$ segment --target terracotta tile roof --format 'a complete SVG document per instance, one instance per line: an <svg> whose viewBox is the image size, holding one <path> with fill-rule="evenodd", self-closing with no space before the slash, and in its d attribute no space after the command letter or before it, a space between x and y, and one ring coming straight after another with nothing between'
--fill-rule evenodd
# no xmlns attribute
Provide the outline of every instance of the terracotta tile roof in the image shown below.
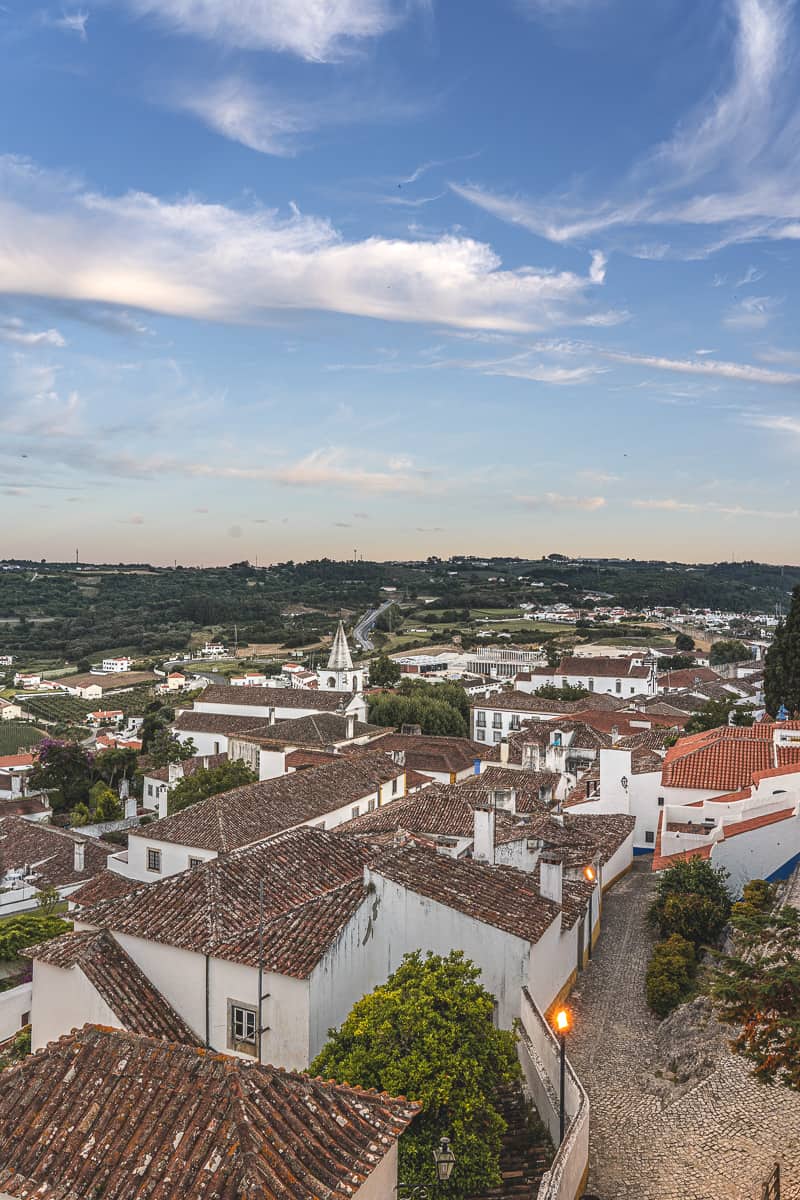
<svg viewBox="0 0 800 1200"><path fill-rule="evenodd" d="M209 685L195 703L205 705L211 704L224 711L225 706L247 706L271 708L296 708L335 712L342 710L354 699L354 693L346 691L324 691L300 688L262 687L258 686L242 687L227 685Z"/></svg>
<svg viewBox="0 0 800 1200"><path fill-rule="evenodd" d="M748 786L756 773L778 766L789 767L800 764L800 747L779 746L772 743L773 731L781 726L762 724L749 727L725 726L679 739L677 743L668 749L663 765L662 782L664 786L706 789L714 791L729 792Z"/></svg>
<svg viewBox="0 0 800 1200"><path fill-rule="evenodd" d="M635 826L635 816L624 813L586 814L570 814L565 815L565 827L569 833L578 835L586 845L592 848L599 855L601 863L606 863L624 843L633 831Z"/></svg>
<svg viewBox="0 0 800 1200"><path fill-rule="evenodd" d="M403 775L404 769L383 754L374 752L358 758L338 756L332 763L251 784L211 797L144 827L130 830L129 836L223 852L270 837L311 820L320 819L334 810L375 795L380 786Z"/></svg>
<svg viewBox="0 0 800 1200"><path fill-rule="evenodd" d="M668 671L658 675L657 681L660 688L669 689L677 689L690 688L696 684L712 683L721 680L721 676L715 671L709 667L697 666L679 670Z"/></svg>
<svg viewBox="0 0 800 1200"><path fill-rule="evenodd" d="M0 756L0 769L9 769L32 766L34 762L34 756L28 752L24 752L11 755Z"/></svg>
<svg viewBox="0 0 800 1200"><path fill-rule="evenodd" d="M257 734L243 734L243 740L251 741L266 748L279 748L287 746L323 748L352 740L347 738L348 716L333 712L324 712L297 718L281 720ZM383 728L356 720L353 724L353 739L383 734Z"/></svg>
<svg viewBox="0 0 800 1200"><path fill-rule="evenodd" d="M179 1197L213 1200L350 1200L410 1123L420 1106L400 1098L359 1090L185 1046L171 1045L120 1031L84 1026L0 1075L0 1191L18 1198L30 1194L24 1180L35 1181L37 1198L104 1196L116 1200L174 1200Z"/></svg>
<svg viewBox="0 0 800 1200"><path fill-rule="evenodd" d="M795 818L796 812L794 805L793 807L770 813L723 825L724 840L730 837L738 836L782 821Z"/></svg>
<svg viewBox="0 0 800 1200"><path fill-rule="evenodd" d="M534 744L545 747L551 744L554 733L558 732L573 734L569 741L569 748L597 750L610 747L612 743L609 735L576 718L562 720L540 721L527 722L522 730L514 735L514 739L519 745Z"/></svg>
<svg viewBox="0 0 800 1200"><path fill-rule="evenodd" d="M650 669L644 663L640 666L634 665L633 659L624 657L615 658L598 656L573 656L562 658L557 671L553 672L545 668L536 673L565 675L573 677L577 676L611 678L648 679Z"/></svg>
<svg viewBox="0 0 800 1200"><path fill-rule="evenodd" d="M485 804L491 798L491 793L498 790L513 789L516 794L515 806L517 813L529 813L542 811L547 801L552 798L561 778L557 772L543 771L517 770L493 765L483 768L479 776L473 776L463 781L459 786L461 791L468 790L472 801Z"/></svg>
<svg viewBox="0 0 800 1200"><path fill-rule="evenodd" d="M86 907L94 904L102 900L117 899L128 894L137 889L148 885L144 882L126 877L118 872L108 868L99 872L95 877L73 892L69 896L70 903Z"/></svg>
<svg viewBox="0 0 800 1200"><path fill-rule="evenodd" d="M369 743L369 750L380 750L395 756L402 755L407 766L419 772L458 773L471 768L475 760L486 757L487 748L484 744L472 741L468 738L420 735L408 735L389 732ZM366 747L346 747L346 752L356 756L365 751Z"/></svg>
<svg viewBox="0 0 800 1200"><path fill-rule="evenodd" d="M650 709L647 713L627 712L610 712L585 710L572 714L572 719L583 723L599 731L611 733L615 728L620 735L631 735L647 731L655 726L667 730L677 726L682 727L688 719L687 714L669 716L653 713Z"/></svg>
<svg viewBox="0 0 800 1200"><path fill-rule="evenodd" d="M296 770L323 765L336 761L338 755L318 750L297 749L291 751L286 755L284 760L287 770L292 769Z"/></svg>
<svg viewBox="0 0 800 1200"><path fill-rule="evenodd" d="M427 850L410 847L403 847L384 856L372 869L374 873L474 919L535 944L550 927L561 911L556 903L540 895L532 874L509 867L489 866L471 859L456 859Z"/></svg>
<svg viewBox="0 0 800 1200"><path fill-rule="evenodd" d="M355 838L310 827L303 827L217 858L147 886L121 899L104 901L80 912L79 921L90 926L130 934L144 939L238 961L233 955L244 952L245 935L257 936L260 882L264 882L264 915L269 921L355 880L362 880L365 865L375 857L375 851Z"/></svg>
<svg viewBox="0 0 800 1200"><path fill-rule="evenodd" d="M195 1035L124 950L107 931L98 932L68 933L22 951L24 956L63 969L79 968L127 1031L168 1041L194 1045L200 1044Z"/></svg>
<svg viewBox="0 0 800 1200"><path fill-rule="evenodd" d="M480 806L481 799L462 785L447 785L435 784L422 792L384 806L347 822L339 827L343 832L360 836L402 831L414 834L423 834L472 839L474 834L474 809ZM525 837L525 827L510 813L498 810L496 820L496 840L497 844Z"/></svg>
<svg viewBox="0 0 800 1200"><path fill-rule="evenodd" d="M203 769L212 770L227 763L229 758L227 753L205 756L197 756L186 759L176 765L180 768L181 772L180 778L188 778L196 772ZM169 779L169 766L150 768L143 771L147 779L167 783Z"/></svg>
<svg viewBox="0 0 800 1200"><path fill-rule="evenodd" d="M72 832L29 821L21 817L8 816L0 819L0 878L10 869L29 865L40 877L37 886L63 887L87 881L105 868L108 856L118 848L94 838L82 837ZM74 855L76 842L85 844L84 871L76 872L74 868Z"/></svg>
<svg viewBox="0 0 800 1200"><path fill-rule="evenodd" d="M206 713L191 709L181 712L172 725L172 729L178 732L217 733L228 736L250 733L257 735L268 730L271 726L268 717L247 716L223 713ZM248 689L235 689L243 692Z"/></svg>
<svg viewBox="0 0 800 1200"><path fill-rule="evenodd" d="M623 736L616 743L614 749L643 749L652 751L665 750L669 741L674 734L674 729L667 726L661 726L648 730L643 730Z"/></svg>

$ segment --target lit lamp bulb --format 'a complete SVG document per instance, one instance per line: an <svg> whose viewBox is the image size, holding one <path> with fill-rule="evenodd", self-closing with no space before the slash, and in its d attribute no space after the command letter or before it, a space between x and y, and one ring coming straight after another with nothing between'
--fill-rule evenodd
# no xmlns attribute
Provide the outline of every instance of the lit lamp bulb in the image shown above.
<svg viewBox="0 0 800 1200"><path fill-rule="evenodd" d="M556 1013L555 1022L557 1031L561 1034L566 1034L570 1027L570 1019L569 1012L565 1009L561 1009Z"/></svg>
<svg viewBox="0 0 800 1200"><path fill-rule="evenodd" d="M583 873L585 878L588 882L593 883L596 878L596 873L594 869L591 865L584 866Z"/></svg>

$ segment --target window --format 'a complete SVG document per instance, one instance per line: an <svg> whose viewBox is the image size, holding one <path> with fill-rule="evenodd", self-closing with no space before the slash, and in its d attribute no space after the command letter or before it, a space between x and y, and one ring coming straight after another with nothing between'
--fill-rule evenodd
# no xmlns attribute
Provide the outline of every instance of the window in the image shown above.
<svg viewBox="0 0 800 1200"><path fill-rule="evenodd" d="M486 717L487 715L485 711L478 711L476 715L476 723L478 727L486 727Z"/></svg>
<svg viewBox="0 0 800 1200"><path fill-rule="evenodd" d="M476 736L478 741L485 741L486 736L484 729L476 729Z"/></svg>
<svg viewBox="0 0 800 1200"><path fill-rule="evenodd" d="M663 807L665 802L665 800L664 796L659 796L657 802L657 803L659 807Z"/></svg>
<svg viewBox="0 0 800 1200"><path fill-rule="evenodd" d="M594 680L595 679L591 678L588 681L588 689L590 692L594 691Z"/></svg>
<svg viewBox="0 0 800 1200"><path fill-rule="evenodd" d="M397 792L399 787L399 780L400 779L396 778L392 780L392 793L394 796Z"/></svg>
<svg viewBox="0 0 800 1200"><path fill-rule="evenodd" d="M147 788L147 792L148 796L152 796L153 794L153 786L152 784L148 784Z"/></svg>
<svg viewBox="0 0 800 1200"><path fill-rule="evenodd" d="M161 851L153 848L148 847L146 859L147 870L160 873L162 868L162 858Z"/></svg>
<svg viewBox="0 0 800 1200"><path fill-rule="evenodd" d="M376 802L374 798L368 800L367 811L370 812L374 811L376 807Z"/></svg>
<svg viewBox="0 0 800 1200"><path fill-rule="evenodd" d="M498 729L493 730L493 741L496 743L500 742L502 737L502 730Z"/></svg>
<svg viewBox="0 0 800 1200"><path fill-rule="evenodd" d="M654 844L655 840L655 831L645 831L645 844Z"/></svg>
<svg viewBox="0 0 800 1200"><path fill-rule="evenodd" d="M510 720L510 730L519 730L521 727L521 719L519 715L513 714Z"/></svg>
<svg viewBox="0 0 800 1200"><path fill-rule="evenodd" d="M190 869L195 868L199 866L204 862L204 858L189 856L188 861L188 865Z"/></svg>
<svg viewBox="0 0 800 1200"><path fill-rule="evenodd" d="M492 724L494 729L498 729L502 728L502 713L496 711L493 715L493 720Z"/></svg>
<svg viewBox="0 0 800 1200"><path fill-rule="evenodd" d="M21 1019L20 1028L24 1028L26 1026L30 1024L30 1011L22 1012Z"/></svg>
<svg viewBox="0 0 800 1200"><path fill-rule="evenodd" d="M622 683L619 679L615 681L615 691L620 694L622 690Z"/></svg>
<svg viewBox="0 0 800 1200"><path fill-rule="evenodd" d="M213 751L214 755L218 755L220 752L220 745L219 741L214 741L213 745L215 746Z"/></svg>
<svg viewBox="0 0 800 1200"><path fill-rule="evenodd" d="M357 818L360 814L360 809L358 805L356 805L351 808L351 819Z"/></svg>
<svg viewBox="0 0 800 1200"><path fill-rule="evenodd" d="M255 1007L228 1000L228 1048L251 1054L255 1053L257 1029L257 1011Z"/></svg>

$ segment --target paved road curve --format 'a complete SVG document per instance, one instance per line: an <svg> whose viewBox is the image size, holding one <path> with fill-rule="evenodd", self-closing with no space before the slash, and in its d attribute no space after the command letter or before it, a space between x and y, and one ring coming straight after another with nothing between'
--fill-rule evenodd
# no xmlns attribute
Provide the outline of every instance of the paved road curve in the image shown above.
<svg viewBox="0 0 800 1200"><path fill-rule="evenodd" d="M359 648L363 651L369 651L375 648L369 636L379 616L397 601L393 598L386 601L376 609L368 611L359 621L353 630L353 636Z"/></svg>
<svg viewBox="0 0 800 1200"><path fill-rule="evenodd" d="M800 1094L781 1088L767 1087L754 1081L744 1060L725 1053L713 1072L678 1099L665 1104L640 1084L653 1051L656 1025L644 1002L644 974L651 941L645 917L652 890L652 877L643 862L608 894L604 907L603 934L593 960L580 979L574 998L575 1029L570 1041L571 1059L589 1094L591 1108L590 1180L586 1191L608 1200L761 1200L761 1183L776 1160L781 1160L783 1175L782 1200L800 1200Z"/></svg>

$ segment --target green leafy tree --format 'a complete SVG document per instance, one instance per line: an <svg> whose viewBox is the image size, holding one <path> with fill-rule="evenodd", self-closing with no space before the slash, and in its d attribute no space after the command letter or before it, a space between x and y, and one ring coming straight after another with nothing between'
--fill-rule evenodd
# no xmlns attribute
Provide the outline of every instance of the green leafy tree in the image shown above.
<svg viewBox="0 0 800 1200"><path fill-rule="evenodd" d="M210 769L200 769L179 781L169 793L168 802L168 810L170 814L176 812L211 796L223 793L256 781L258 776L240 760L225 763Z"/></svg>
<svg viewBox="0 0 800 1200"><path fill-rule="evenodd" d="M71 922L66 921L51 913L38 912L24 913L9 918L0 924L0 961L12 961L18 957L21 950L26 947L51 938L68 931L72 928Z"/></svg>
<svg viewBox="0 0 800 1200"><path fill-rule="evenodd" d="M772 894L747 894L746 889L742 904L734 906L732 921L734 928L734 953L719 960L712 987L712 996L719 1018L737 1028L737 1035L732 1043L734 1050L754 1064L754 1075L766 1082L777 1082L800 1091L800 911L793 907L771 908Z"/></svg>
<svg viewBox="0 0 800 1200"><path fill-rule="evenodd" d="M156 767L161 767L193 757L196 753L196 747L192 739L182 741L170 730L163 728L157 731L153 737L148 748L147 753L150 765Z"/></svg>
<svg viewBox="0 0 800 1200"><path fill-rule="evenodd" d="M650 910L651 919L657 926L662 937L678 934L698 947L715 942L719 937L728 919L731 909L731 900L726 886L727 872L722 868L716 868L708 860L697 857L678 861L659 875L656 894Z"/></svg>
<svg viewBox="0 0 800 1200"><path fill-rule="evenodd" d="M72 811L70 815L70 823L72 827L80 828L91 823L92 819L92 814L87 804L83 803L79 803Z"/></svg>
<svg viewBox="0 0 800 1200"><path fill-rule="evenodd" d="M410 953L387 981L357 1003L339 1031L331 1031L330 1040L310 1068L312 1073L358 1086L403 1094L422 1103L422 1111L400 1143L400 1174L409 1187L435 1184L434 1150L443 1134L450 1137L457 1162L447 1192L455 1200L500 1185L499 1155L505 1123L493 1104L497 1086L517 1079L520 1073L513 1034L493 1027L493 998L480 983L480 970L459 951L452 951L447 957Z"/></svg>
<svg viewBox="0 0 800 1200"><path fill-rule="evenodd" d="M706 731L730 724L737 726L752 726L754 718L753 710L748 707L737 705L735 699L729 700L709 700L689 719L684 728L685 735Z"/></svg>
<svg viewBox="0 0 800 1200"><path fill-rule="evenodd" d="M678 652L689 652L695 650L695 640L690 636L681 632L676 635L675 642L675 647Z"/></svg>
<svg viewBox="0 0 800 1200"><path fill-rule="evenodd" d="M86 749L76 743L46 740L39 744L37 759L29 775L29 788L51 790L51 804L55 812L65 811L80 803L86 803L92 779L93 767L93 758Z"/></svg>
<svg viewBox="0 0 800 1200"><path fill-rule="evenodd" d="M693 656L689 654L678 654L671 656L660 657L658 664L658 669L660 673L668 671L673 671L689 669L695 665Z"/></svg>
<svg viewBox="0 0 800 1200"><path fill-rule="evenodd" d="M57 889L52 885L46 885L38 892L37 901L37 909L45 915L51 915L62 902Z"/></svg>
<svg viewBox="0 0 800 1200"><path fill-rule="evenodd" d="M93 814L93 819L98 822L119 820L123 815L123 809L118 796L103 780L98 780L90 790L90 804Z"/></svg>
<svg viewBox="0 0 800 1200"><path fill-rule="evenodd" d="M381 687L391 686L399 682L402 673L400 666L386 655L380 655L370 661L369 676L370 684Z"/></svg>
<svg viewBox="0 0 800 1200"><path fill-rule="evenodd" d="M737 639L724 639L713 643L710 650L709 661L713 665L746 660L751 657L747 646L741 641Z"/></svg>
<svg viewBox="0 0 800 1200"><path fill-rule="evenodd" d="M778 626L772 643L767 651L765 662L765 696L767 711L774 717L783 704L791 714L800 713L800 584L793 589L791 606L786 620Z"/></svg>

